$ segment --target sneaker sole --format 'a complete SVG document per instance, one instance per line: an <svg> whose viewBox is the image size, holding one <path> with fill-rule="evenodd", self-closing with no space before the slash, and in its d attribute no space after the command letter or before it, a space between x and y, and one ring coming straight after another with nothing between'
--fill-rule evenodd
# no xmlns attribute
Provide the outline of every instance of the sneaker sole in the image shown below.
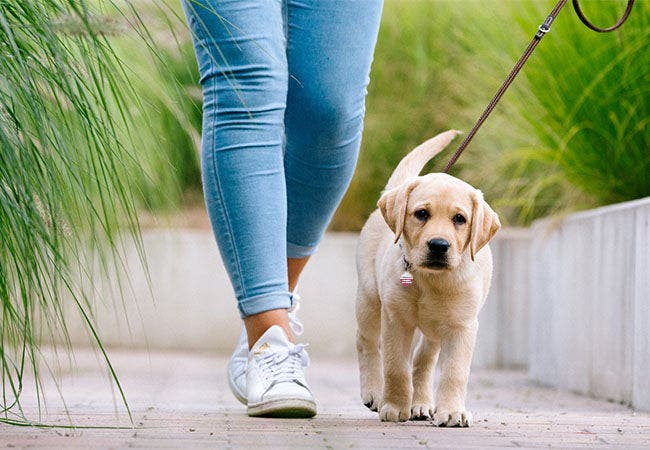
<svg viewBox="0 0 650 450"><path fill-rule="evenodd" d="M247 414L252 417L296 418L310 418L316 416L316 406L314 402L302 399L280 399L254 404L248 404Z"/></svg>

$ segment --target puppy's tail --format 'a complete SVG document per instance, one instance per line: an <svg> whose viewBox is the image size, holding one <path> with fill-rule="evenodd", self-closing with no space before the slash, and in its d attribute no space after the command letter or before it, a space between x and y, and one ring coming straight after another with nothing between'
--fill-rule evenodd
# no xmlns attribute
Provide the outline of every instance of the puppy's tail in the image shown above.
<svg viewBox="0 0 650 450"><path fill-rule="evenodd" d="M419 145L403 158L398 165L389 179L385 189L388 190L398 186L404 182L408 178L418 175L426 163L441 151L461 132L457 130L450 130L439 134Z"/></svg>

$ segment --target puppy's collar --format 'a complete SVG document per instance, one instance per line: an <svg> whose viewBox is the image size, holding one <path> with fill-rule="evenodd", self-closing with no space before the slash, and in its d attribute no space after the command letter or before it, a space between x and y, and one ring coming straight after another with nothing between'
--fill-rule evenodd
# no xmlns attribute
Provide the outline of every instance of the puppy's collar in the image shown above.
<svg viewBox="0 0 650 450"><path fill-rule="evenodd" d="M414 281L413 275L411 274L410 270L412 266L410 262L406 258L403 251L402 243L400 241L398 244L400 249L402 252L402 260L404 268L404 272L401 275L399 280L402 285L406 287L413 285Z"/></svg>
<svg viewBox="0 0 650 450"><path fill-rule="evenodd" d="M410 271L411 267L412 267L411 263L407 260L405 256L402 257L403 261L404 269L406 271Z"/></svg>

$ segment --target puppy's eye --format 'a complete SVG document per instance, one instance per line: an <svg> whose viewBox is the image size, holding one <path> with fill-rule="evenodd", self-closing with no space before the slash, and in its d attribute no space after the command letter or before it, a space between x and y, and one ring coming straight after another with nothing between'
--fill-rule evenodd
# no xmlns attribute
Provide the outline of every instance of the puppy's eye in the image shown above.
<svg viewBox="0 0 650 450"><path fill-rule="evenodd" d="M414 216L419 220L421 221L425 221L429 218L429 214L427 210L425 209L419 209L414 212Z"/></svg>
<svg viewBox="0 0 650 450"><path fill-rule="evenodd" d="M461 225L466 223L466 219L463 215L459 213L454 216L452 220L455 225Z"/></svg>

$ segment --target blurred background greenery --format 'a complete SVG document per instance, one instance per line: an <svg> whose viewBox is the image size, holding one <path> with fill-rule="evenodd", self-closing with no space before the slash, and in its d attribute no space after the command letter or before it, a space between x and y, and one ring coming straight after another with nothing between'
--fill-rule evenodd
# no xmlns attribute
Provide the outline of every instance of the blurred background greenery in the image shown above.
<svg viewBox="0 0 650 450"><path fill-rule="evenodd" d="M650 164L648 122L650 115L650 57L645 48L649 33L650 3L637 1L633 14L620 31L604 35L587 29L567 5L505 96L459 161L453 173L481 189L507 225L524 225L542 216L650 195ZM357 175L334 223L339 228L357 228L364 218L353 216L359 204L364 212L370 210L388 174L406 151L436 132L450 128L469 131L556 1L514 1L493 2L463 1L387 1L369 91L365 139ZM585 11L597 24L613 24L626 5L623 1L583 2ZM458 143L436 159L433 170L442 170Z"/></svg>
<svg viewBox="0 0 650 450"><path fill-rule="evenodd" d="M650 195L650 157L648 153L650 105L650 57L644 46L648 43L650 2L637 2L631 17L620 31L601 35L585 28L568 5L452 172L481 189L507 225L526 225L536 218ZM419 143L447 128L470 129L556 1L523 0L487 3L479 0L386 0L372 71L367 104L366 124L358 168L350 188L330 227L335 230L358 230L372 210L388 176L402 156ZM197 149L200 133L200 95L194 58L180 7L144 2L137 6L158 45L155 57L128 31L114 42L133 74L132 79L147 109L138 112L141 147L133 151L146 154L150 163L145 176L136 176L145 206L158 211L201 206ZM585 13L600 25L612 24L623 11L625 1L584 2ZM440 171L458 143L454 144L427 169Z"/></svg>

